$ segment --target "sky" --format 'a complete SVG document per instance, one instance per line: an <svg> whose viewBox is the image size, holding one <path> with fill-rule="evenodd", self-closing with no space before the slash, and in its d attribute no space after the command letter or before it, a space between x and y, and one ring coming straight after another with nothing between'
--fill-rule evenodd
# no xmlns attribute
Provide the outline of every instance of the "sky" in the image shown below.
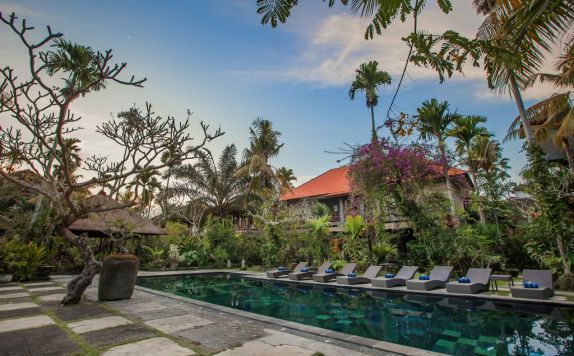
<svg viewBox="0 0 574 356"><path fill-rule="evenodd" d="M207 146L217 154L228 144L235 143L240 152L248 145L249 125L258 117L271 120L285 144L273 165L293 168L298 179L296 185L339 165L340 155L330 153L348 144L367 143L370 137L370 114L361 95L352 102L347 95L356 69L363 62L377 59L380 68L392 74L393 84L381 89L379 103L375 110L377 124L382 124L408 51L401 37L411 32L411 23L395 23L380 36L368 41L362 36L370 19L362 19L343 7L328 8L324 1L305 1L295 8L287 23L275 28L261 25L254 0L166 1L139 0L113 1L108 0L90 1L62 0L56 1L0 0L0 10L4 14L14 12L36 28L35 36L43 35L46 24L69 40L100 50L112 49L117 62L128 62L125 77L147 78L143 89L111 84L104 90L79 99L72 105L72 110L83 117L81 124L84 130L79 133L83 155L106 155L113 159L118 148L94 134L95 127L120 111L150 102L158 115L185 119L187 110L193 111L191 135L200 137L199 121L203 121L215 128L220 125L225 134ZM490 92L482 69L470 68L441 84L435 72L411 64L397 100L397 109L406 113L414 113L423 101L433 98L449 101L452 109L462 114L484 115L488 118L487 126L501 142L510 123L517 115L516 106L508 94ZM419 27L436 34L451 28L471 37L482 20L472 9L470 0L454 1L454 11L448 15L441 14L432 0L420 19ZM0 27L0 66L10 65L19 69L27 55L13 33L3 23ZM520 141L503 143L503 153L510 161L512 177L517 180L525 161ZM549 96L556 91L548 85L537 85L524 93L525 104L529 106ZM11 126L9 118L0 116L0 126ZM549 70L552 63L548 61L543 69ZM389 135L383 130L379 136Z"/></svg>

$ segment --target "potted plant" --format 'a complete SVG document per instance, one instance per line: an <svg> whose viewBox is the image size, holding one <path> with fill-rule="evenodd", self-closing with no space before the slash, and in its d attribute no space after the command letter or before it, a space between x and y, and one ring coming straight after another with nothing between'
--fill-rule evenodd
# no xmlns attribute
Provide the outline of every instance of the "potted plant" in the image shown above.
<svg viewBox="0 0 574 356"><path fill-rule="evenodd" d="M98 287L98 300L113 300L130 299L133 293L139 267L139 260L137 256L129 254L113 254L105 257L102 264Z"/></svg>
<svg viewBox="0 0 574 356"><path fill-rule="evenodd" d="M170 244L168 255L170 263L170 266L172 270L177 270L179 263L183 262L184 258L181 254L179 248L179 246L174 244Z"/></svg>

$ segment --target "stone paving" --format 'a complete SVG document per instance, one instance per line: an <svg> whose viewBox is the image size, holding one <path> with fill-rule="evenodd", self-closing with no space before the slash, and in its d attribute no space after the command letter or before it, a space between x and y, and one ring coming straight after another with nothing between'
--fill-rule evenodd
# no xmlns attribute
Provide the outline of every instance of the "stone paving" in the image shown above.
<svg viewBox="0 0 574 356"><path fill-rule="evenodd" d="M97 277L88 289L80 304L62 307L58 306L65 293L64 285L70 280L71 276L55 276L50 281L34 283L0 285L0 356L39 355L90 355L123 356L171 355L175 356L216 354L225 356L254 355L312 355L319 352L325 355L350 356L366 354L373 355L392 355L377 350L316 335L308 335L303 332L258 321L138 290L134 291L133 299L101 303L97 301Z"/></svg>

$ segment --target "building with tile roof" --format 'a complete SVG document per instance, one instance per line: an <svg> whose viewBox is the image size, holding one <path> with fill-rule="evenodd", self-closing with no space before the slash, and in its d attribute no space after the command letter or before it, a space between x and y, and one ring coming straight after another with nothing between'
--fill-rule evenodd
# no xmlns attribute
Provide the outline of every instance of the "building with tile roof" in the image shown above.
<svg viewBox="0 0 574 356"><path fill-rule="evenodd" d="M344 166L335 168L329 170L301 185L282 195L280 199L291 203L295 203L305 200L323 203L330 208L332 216L332 230L335 231L339 230L349 212L349 200L351 193L350 181L348 176L349 166ZM473 186L471 179L466 171L456 168L449 168L449 175L452 179L455 195L455 205L457 209L464 209L465 205ZM446 183L442 179L441 167L436 164L437 177L429 183L429 188L436 191L440 191L447 195ZM406 221L397 216L388 227L390 229L406 227ZM462 179L454 179L456 177Z"/></svg>

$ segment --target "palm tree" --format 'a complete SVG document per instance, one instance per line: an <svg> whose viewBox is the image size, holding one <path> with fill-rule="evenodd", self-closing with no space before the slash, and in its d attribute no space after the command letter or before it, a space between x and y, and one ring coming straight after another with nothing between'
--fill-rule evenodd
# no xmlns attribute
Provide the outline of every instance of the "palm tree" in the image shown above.
<svg viewBox="0 0 574 356"><path fill-rule="evenodd" d="M532 126L537 142L543 144L551 138L555 146L563 150L568 163L571 169L574 170L574 160L573 156L574 144L574 105L571 98L571 92L561 94L557 94L532 106L527 109L527 114L529 122ZM519 118L515 118L510 127L504 141L512 139L524 137L524 131L520 123Z"/></svg>
<svg viewBox="0 0 574 356"><path fill-rule="evenodd" d="M146 170L135 176L134 180L126 186L129 191L133 186L135 197L139 198L139 202L141 209L146 212L147 217L150 217L151 214L152 204L156 196L156 191L161 190L161 182L156 178L161 174L156 170ZM139 191L141 187L141 192Z"/></svg>
<svg viewBox="0 0 574 356"><path fill-rule="evenodd" d="M543 61L544 57L542 50L550 52L554 42L571 28L574 22L574 5L571 1L557 0L523 0L519 1L511 0L474 0L474 4L477 11L486 17L477 34L477 39L482 41L485 54L485 66L488 76L489 85L501 91L509 88L515 100L518 109L525 138L531 144L536 142L521 95L521 88L525 88ZM570 63L572 58L568 51L562 59ZM571 52L574 39L574 32L568 41Z"/></svg>
<svg viewBox="0 0 574 356"><path fill-rule="evenodd" d="M436 140L441 157L443 173L446 183L450 201L452 215L455 216L455 205L453 189L449 178L445 142L448 136L449 131L454 120L459 114L449 112L449 103L445 101L440 103L435 98L423 102L422 106L417 109L417 115L414 117L418 120L417 124L420 136L424 140Z"/></svg>
<svg viewBox="0 0 574 356"><path fill-rule="evenodd" d="M481 223L485 224L486 220L480 202L480 193L477 178L477 170L474 159L473 160L471 147L476 138L481 136L488 137L491 135L486 128L480 125L486 122L486 117L474 115L467 116L459 115L454 118L453 122L454 126L449 132L448 135L455 138L455 149L458 154L462 156L466 156L465 162L471 174L475 189L476 195L479 200L478 205L478 209Z"/></svg>
<svg viewBox="0 0 574 356"><path fill-rule="evenodd" d="M250 146L244 150L243 157L243 162L234 175L239 176L248 177L250 181L248 190L263 197L267 197L271 195L276 191L280 191L288 188L282 180L278 178L277 169L271 165L270 160L278 155L280 150L284 144L279 142L280 132L274 129L271 121L259 118L252 123L250 130Z"/></svg>
<svg viewBox="0 0 574 356"><path fill-rule="evenodd" d="M235 175L238 165L236 157L237 153L236 146L232 144L225 147L217 161L210 152L205 152L201 154L197 163L174 167L172 171L174 177L177 181L169 191L169 196L194 196L197 201L195 203L201 202L209 209L211 213L220 217L227 217L234 207L238 206L245 194L246 183L244 178Z"/></svg>
<svg viewBox="0 0 574 356"><path fill-rule="evenodd" d="M354 100L356 93L361 92L365 93L366 99L366 105L371 111L371 126L372 141L374 142L378 140L375 126L374 107L378 105L378 99L379 97L377 93L379 86L391 84L391 76L385 71L378 70L378 61L369 61L371 62L361 64L357 70L356 68L356 76L354 81L353 81L349 90L349 96L351 100Z"/></svg>
<svg viewBox="0 0 574 356"><path fill-rule="evenodd" d="M277 171L277 175L280 180L283 184L281 185L289 187L291 189L295 188L294 187L292 182L296 181L297 179L295 175L294 174L293 169L289 169L285 167L280 167Z"/></svg>

